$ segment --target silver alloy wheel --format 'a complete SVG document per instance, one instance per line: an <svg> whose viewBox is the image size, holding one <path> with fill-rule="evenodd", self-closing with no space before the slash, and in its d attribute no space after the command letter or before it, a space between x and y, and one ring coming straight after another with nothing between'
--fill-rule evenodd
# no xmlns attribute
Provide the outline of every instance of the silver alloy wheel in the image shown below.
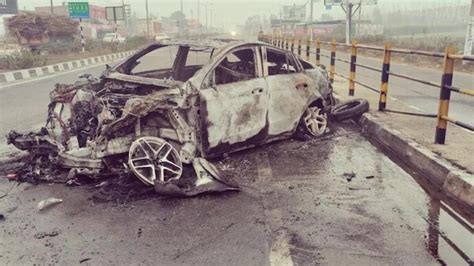
<svg viewBox="0 0 474 266"><path fill-rule="evenodd" d="M321 114L321 110L317 107L308 107L305 112L304 117L304 122L308 132L309 133L314 136L318 136L322 135L325 131L327 127L327 120L326 116Z"/></svg>
<svg viewBox="0 0 474 266"><path fill-rule="evenodd" d="M183 167L179 154L171 144L161 138L153 137L142 137L133 142L129 151L129 159L128 164L131 170L140 180L146 184L152 185L156 182L166 183L175 180L179 180L182 174Z"/></svg>

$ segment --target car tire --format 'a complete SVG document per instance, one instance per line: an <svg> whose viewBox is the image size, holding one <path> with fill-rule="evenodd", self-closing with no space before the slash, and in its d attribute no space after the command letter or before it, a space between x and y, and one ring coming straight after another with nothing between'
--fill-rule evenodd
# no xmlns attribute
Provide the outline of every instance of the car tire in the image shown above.
<svg viewBox="0 0 474 266"><path fill-rule="evenodd" d="M326 132L328 126L328 122L325 114L322 109L317 106L311 105L305 110L300 120L296 131L293 137L299 140L306 141L323 136Z"/></svg>
<svg viewBox="0 0 474 266"><path fill-rule="evenodd" d="M369 104L367 100L361 99L356 99L348 101L338 104L331 108L330 112L328 112L328 119L331 121L342 121L346 120L360 117L361 115L369 110Z"/></svg>

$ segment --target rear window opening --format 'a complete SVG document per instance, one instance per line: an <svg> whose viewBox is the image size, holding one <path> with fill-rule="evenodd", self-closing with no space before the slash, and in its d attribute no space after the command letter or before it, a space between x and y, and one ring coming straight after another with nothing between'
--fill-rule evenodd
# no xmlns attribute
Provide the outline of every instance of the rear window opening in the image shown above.
<svg viewBox="0 0 474 266"><path fill-rule="evenodd" d="M294 59L294 58L287 53L271 49L267 49L267 57L268 71L268 75L276 75L294 73L298 72L298 68Z"/></svg>

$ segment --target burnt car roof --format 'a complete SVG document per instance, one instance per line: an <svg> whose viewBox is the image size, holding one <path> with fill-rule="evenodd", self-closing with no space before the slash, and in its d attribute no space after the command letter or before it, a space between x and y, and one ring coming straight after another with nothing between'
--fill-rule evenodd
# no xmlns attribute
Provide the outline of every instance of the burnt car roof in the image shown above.
<svg viewBox="0 0 474 266"><path fill-rule="evenodd" d="M109 73L113 72L122 67L124 63L130 60L138 59L145 54L151 51L162 47L173 46L185 46L198 48L203 49L210 49L210 48L215 50L214 55L215 56L219 57L219 55L233 49L241 46L252 45L262 45L269 46L268 44L258 41L228 40L212 39L197 41L199 40L184 40L178 41L174 40L165 42L155 42L145 47L128 57L124 59L115 65L110 69L103 73L102 77Z"/></svg>
<svg viewBox="0 0 474 266"><path fill-rule="evenodd" d="M156 42L142 49L145 50L150 47L167 46L179 46L200 47L206 47L219 49L226 48L237 47L243 45L264 45L268 46L268 44L258 41L248 41L228 39L210 39L202 41L194 40L171 41L163 42Z"/></svg>

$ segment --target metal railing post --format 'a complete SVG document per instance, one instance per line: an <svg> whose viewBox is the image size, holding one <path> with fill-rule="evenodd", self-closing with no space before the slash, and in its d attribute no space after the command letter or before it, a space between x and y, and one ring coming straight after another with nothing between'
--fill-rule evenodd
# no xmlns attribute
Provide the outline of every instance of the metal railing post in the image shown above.
<svg viewBox="0 0 474 266"><path fill-rule="evenodd" d="M295 44L295 40L294 36L291 40L291 52L294 53Z"/></svg>
<svg viewBox="0 0 474 266"><path fill-rule="evenodd" d="M454 54L455 52L454 48L450 47L445 48L444 65L444 69L441 82L440 91L439 107L438 111L436 132L435 137L435 144L445 144L446 132L448 121L444 118L448 116L450 99L451 90L446 87L452 85L454 64L454 59L449 58L449 54Z"/></svg>
<svg viewBox="0 0 474 266"><path fill-rule="evenodd" d="M300 39L298 39L298 55L301 56L302 52L302 40Z"/></svg>
<svg viewBox="0 0 474 266"><path fill-rule="evenodd" d="M389 74L390 68L391 52L391 48L392 48L390 43L385 43L384 50L384 57L382 71L381 82L381 86L379 102L379 111L383 111L386 109L386 105L388 88Z"/></svg>
<svg viewBox="0 0 474 266"><path fill-rule="evenodd" d="M357 52L357 43L354 39L352 42L351 51L350 68L349 87L349 96L354 96L355 86L356 72Z"/></svg>
<svg viewBox="0 0 474 266"><path fill-rule="evenodd" d="M285 38L285 50L289 50L289 38Z"/></svg>
<svg viewBox="0 0 474 266"><path fill-rule="evenodd" d="M306 44L306 57L307 61L310 61L310 53L311 45L311 41L308 37Z"/></svg>
<svg viewBox="0 0 474 266"><path fill-rule="evenodd" d="M320 57L321 43L318 39L316 42L316 65L319 66L320 66Z"/></svg>
<svg viewBox="0 0 474 266"><path fill-rule="evenodd" d="M331 50L330 67L330 83L332 83L334 82L335 70L336 52L336 41L337 40L333 39L331 45Z"/></svg>

